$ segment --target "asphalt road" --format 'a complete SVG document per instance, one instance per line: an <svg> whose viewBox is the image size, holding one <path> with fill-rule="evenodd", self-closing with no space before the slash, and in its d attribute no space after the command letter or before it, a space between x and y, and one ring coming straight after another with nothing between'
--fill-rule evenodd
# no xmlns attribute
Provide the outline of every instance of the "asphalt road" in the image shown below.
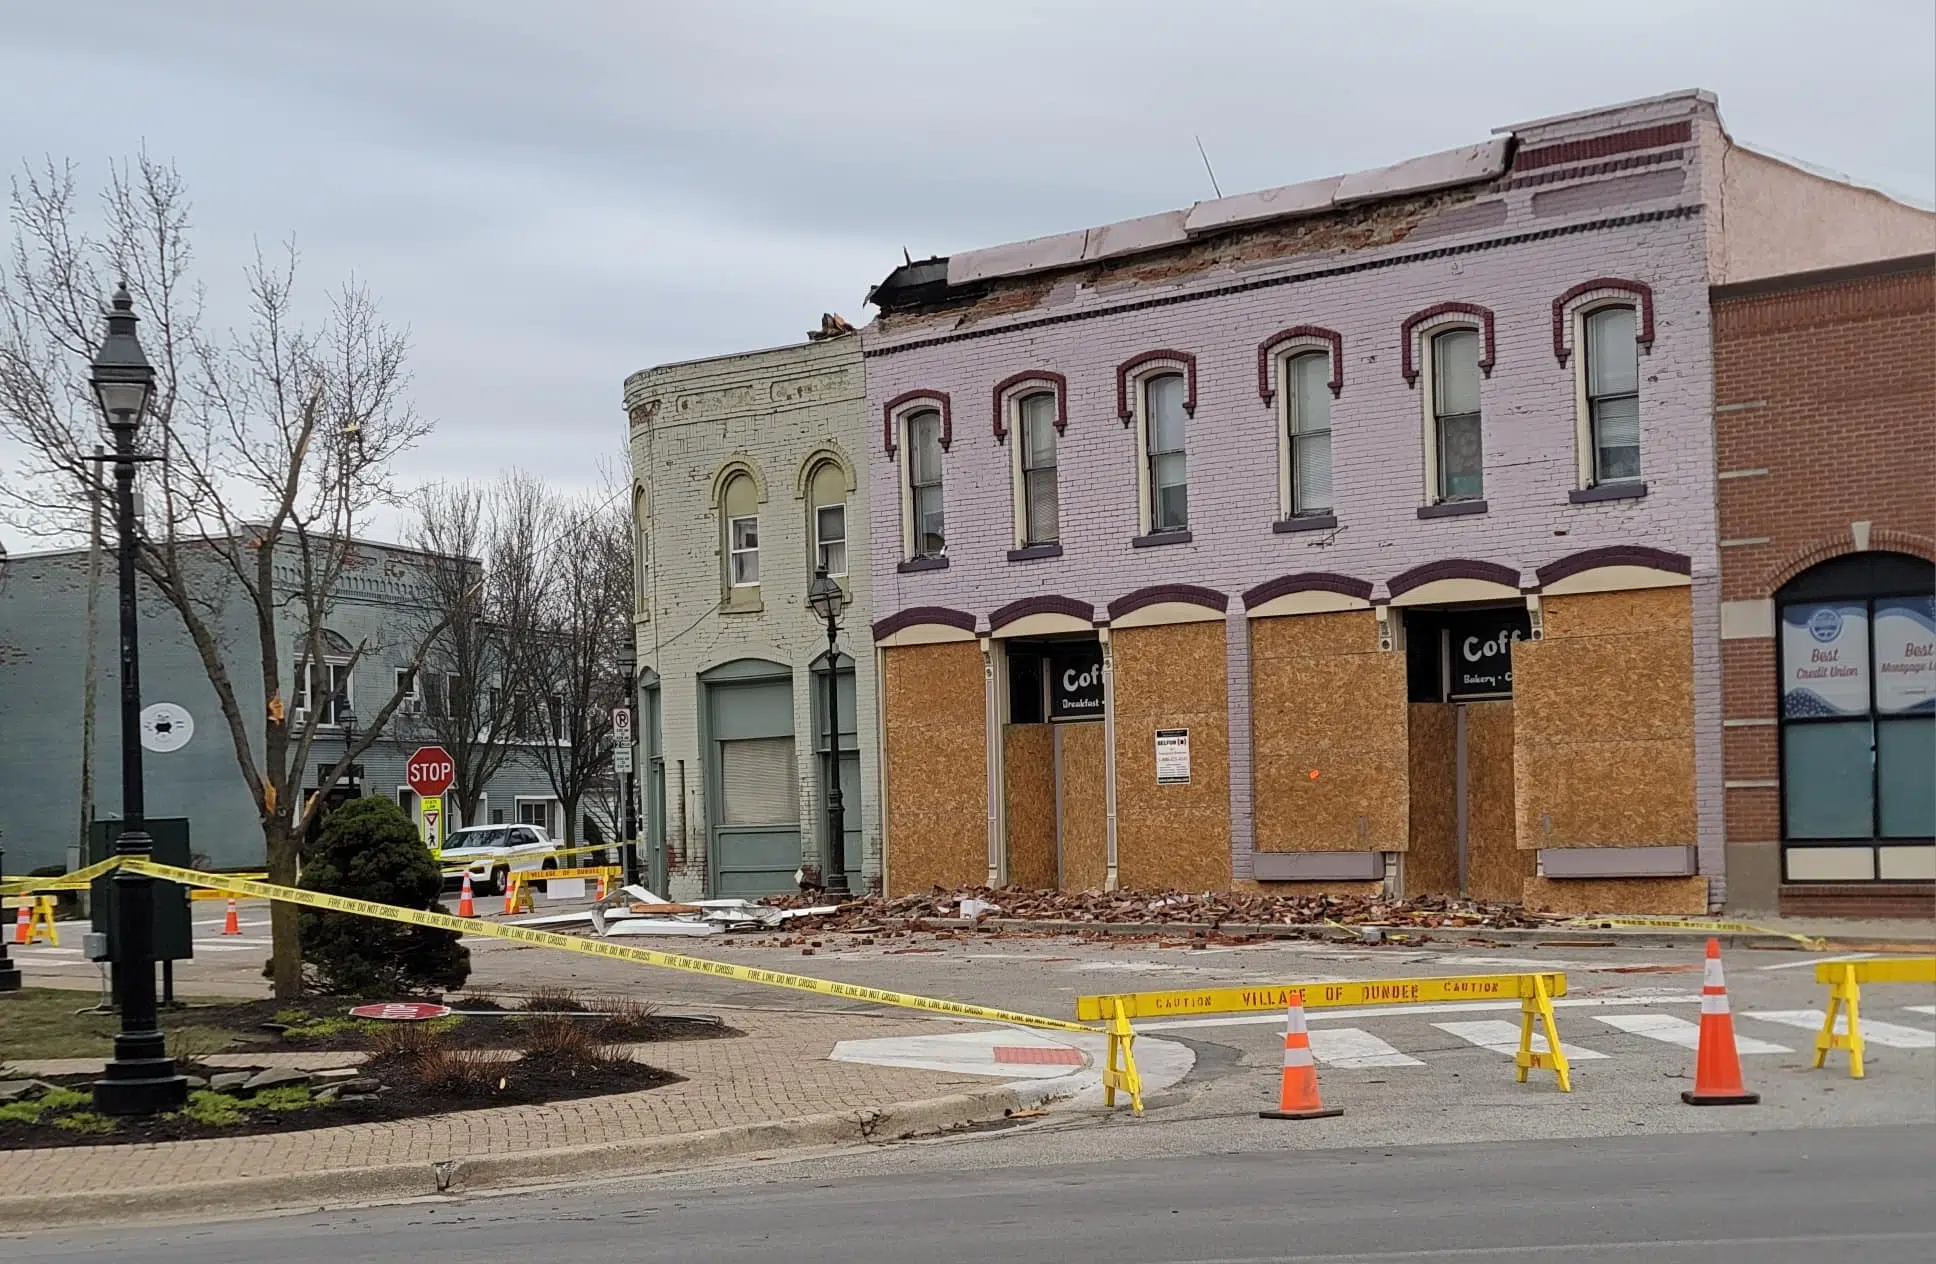
<svg viewBox="0 0 1936 1264"><path fill-rule="evenodd" d="M812 1177L793 1166L766 1184L617 1182L586 1189L178 1227L64 1233L1 1241L9 1258L70 1262L142 1260L145 1264L358 1264L405 1259L430 1264L570 1259L574 1264L785 1260L790 1264L899 1264L913 1260L998 1260L1016 1264L1063 1264L1076 1257L1125 1264L1261 1264L1265 1261L1546 1261L1555 1264L1629 1264L1641 1260L1687 1260L1713 1264L1859 1264L1936 1259L1936 1201L1928 1197L1936 1137L1927 1127L1800 1130L1771 1136L1703 1135L1207 1156L1180 1160L959 1169L956 1146L900 1148L908 1170L892 1175L847 1176L837 1155Z"/></svg>

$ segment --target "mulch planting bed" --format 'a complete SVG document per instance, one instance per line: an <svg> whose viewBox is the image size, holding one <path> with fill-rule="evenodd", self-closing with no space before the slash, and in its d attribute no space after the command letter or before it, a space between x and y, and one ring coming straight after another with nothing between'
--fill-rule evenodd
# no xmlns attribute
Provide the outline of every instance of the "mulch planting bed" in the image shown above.
<svg viewBox="0 0 1936 1264"><path fill-rule="evenodd" d="M504 1060L496 1070L496 1077L459 1094L427 1091L401 1082L387 1084L377 1096L276 1109L252 1105L246 1097L235 1104L236 1121L215 1124L194 1117L191 1113L102 1121L112 1125L112 1131L85 1131L61 1126L59 1121L90 1110L90 1105L45 1112L36 1123L0 1119L0 1151L58 1147L160 1142L232 1137L405 1119L502 1106L540 1104L593 1096L635 1092L681 1082L684 1077L640 1063L617 1063L564 1072L524 1060ZM43 1082L86 1093L95 1076L46 1077ZM364 1068L380 1082L386 1078L385 1068ZM82 1125L99 1126L90 1114Z"/></svg>
<svg viewBox="0 0 1936 1264"><path fill-rule="evenodd" d="M253 1050L338 1052L367 1049L372 1031L396 1023L351 1018L347 1011L362 1002L347 999L311 998L298 1002L268 1000L193 1007L164 1015L164 1023L189 1022L201 1027L219 1027L236 1033L236 1042L223 1052L245 1053ZM494 1001L443 1000L459 1013L420 1024L439 1032L451 1049L503 1050L520 1047L523 1027L533 1013L569 1013L569 1021L586 1026L601 1042L626 1044L731 1037L741 1034L724 1024L701 1019L638 1013L603 1014L596 999L584 1001L585 1011L506 1009Z"/></svg>

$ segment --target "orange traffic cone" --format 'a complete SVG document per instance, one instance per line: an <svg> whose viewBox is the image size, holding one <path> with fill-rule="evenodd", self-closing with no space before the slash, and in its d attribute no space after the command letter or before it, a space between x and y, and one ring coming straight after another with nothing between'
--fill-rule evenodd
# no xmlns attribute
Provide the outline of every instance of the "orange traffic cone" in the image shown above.
<svg viewBox="0 0 1936 1264"><path fill-rule="evenodd" d="M225 936L238 936L242 933L239 923L238 907L235 898L228 898L225 917L221 934Z"/></svg>
<svg viewBox="0 0 1936 1264"><path fill-rule="evenodd" d="M1298 991L1290 994L1287 1027L1284 1037L1284 1055L1280 1093L1280 1104L1278 1110L1260 1112L1260 1118L1302 1120L1338 1116L1344 1113L1341 1108L1326 1109L1322 1104L1303 1008L1303 993Z"/></svg>
<svg viewBox="0 0 1936 1264"><path fill-rule="evenodd" d="M459 918L476 918L477 914L475 909L472 885L470 877L467 872L463 877L457 913Z"/></svg>
<svg viewBox="0 0 1936 1264"><path fill-rule="evenodd" d="M33 937L30 904L33 897L29 896L19 907L15 925L13 942L17 945L28 945Z"/></svg>
<svg viewBox="0 0 1936 1264"><path fill-rule="evenodd" d="M1695 1080L1695 1089L1680 1094L1684 1103L1694 1105L1758 1104L1760 1095L1745 1091L1722 969L1718 939L1710 938L1707 942Z"/></svg>

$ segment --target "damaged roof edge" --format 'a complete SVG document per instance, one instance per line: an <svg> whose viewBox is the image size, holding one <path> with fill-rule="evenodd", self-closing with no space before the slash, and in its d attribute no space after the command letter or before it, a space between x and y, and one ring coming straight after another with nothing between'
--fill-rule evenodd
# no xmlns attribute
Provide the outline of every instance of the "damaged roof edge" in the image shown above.
<svg viewBox="0 0 1936 1264"><path fill-rule="evenodd" d="M1502 135L1480 143L1409 159L1387 167L1195 203L1189 210L1169 211L1096 227L994 246L900 267L871 292L868 300L889 308L934 301L964 285L1049 271L1166 248L1204 235L1268 221L1323 214L1343 206L1489 181L1505 172L1514 138Z"/></svg>

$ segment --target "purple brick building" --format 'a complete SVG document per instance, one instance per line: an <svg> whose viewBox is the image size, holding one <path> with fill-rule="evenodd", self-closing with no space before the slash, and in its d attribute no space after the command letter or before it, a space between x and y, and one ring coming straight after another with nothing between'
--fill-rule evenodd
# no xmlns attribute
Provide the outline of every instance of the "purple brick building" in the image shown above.
<svg viewBox="0 0 1936 1264"><path fill-rule="evenodd" d="M896 269L874 292L881 316L862 333L872 434L867 448L875 639L881 657L886 883L895 892L956 883L1196 888L1292 883L1299 890L1443 892L1575 908L1703 912L1723 897L1718 555L1709 284L1888 253L1927 224L1912 211L1737 148L1706 93L1686 93L1511 127L1463 150Z"/></svg>

